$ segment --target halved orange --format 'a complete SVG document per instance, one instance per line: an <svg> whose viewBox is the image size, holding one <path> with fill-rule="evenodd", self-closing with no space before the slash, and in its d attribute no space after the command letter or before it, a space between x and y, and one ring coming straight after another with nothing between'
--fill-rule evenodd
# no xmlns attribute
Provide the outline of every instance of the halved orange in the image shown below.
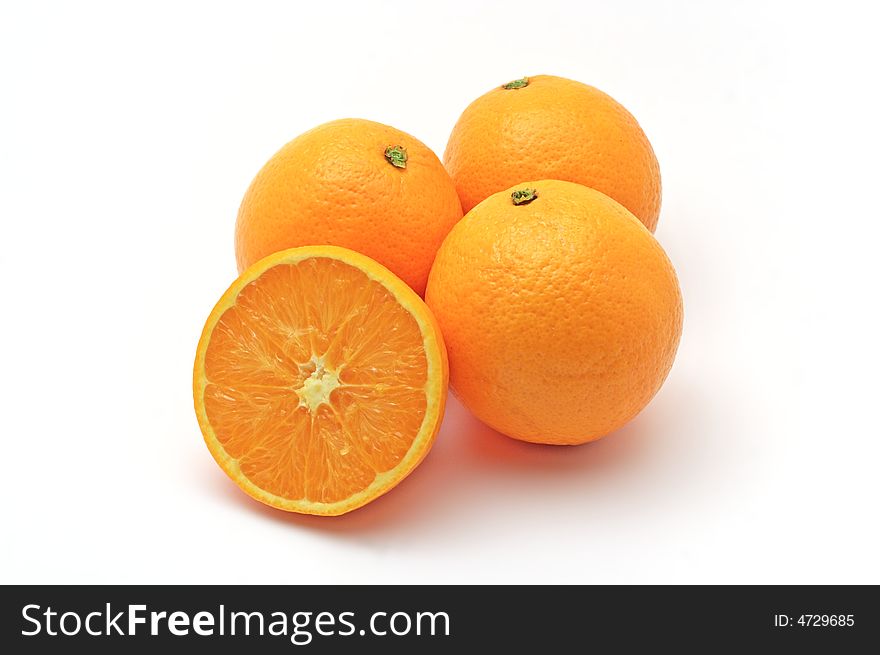
<svg viewBox="0 0 880 655"><path fill-rule="evenodd" d="M289 512L336 516L363 506L394 487L420 463L431 447L442 420L448 385L446 350L433 315L418 295L384 266L354 251L334 246L308 246L278 252L251 265L226 291L208 318L198 345L193 382L196 415L208 448L222 469L248 494L266 504Z"/></svg>

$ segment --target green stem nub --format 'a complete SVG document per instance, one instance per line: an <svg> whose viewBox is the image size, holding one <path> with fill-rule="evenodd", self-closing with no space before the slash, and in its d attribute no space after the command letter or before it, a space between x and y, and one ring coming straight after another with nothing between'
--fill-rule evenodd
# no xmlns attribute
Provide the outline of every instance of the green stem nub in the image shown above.
<svg viewBox="0 0 880 655"><path fill-rule="evenodd" d="M537 198L537 193L536 189L530 188L519 189L510 194L514 205L521 205L530 203Z"/></svg>
<svg viewBox="0 0 880 655"><path fill-rule="evenodd" d="M523 88L529 85L529 77L525 77L520 79L515 80L502 85L502 88L506 90L513 90Z"/></svg>
<svg viewBox="0 0 880 655"><path fill-rule="evenodd" d="M400 145L388 146L385 150L384 155L387 161L397 168L405 169L408 157L407 155L406 148Z"/></svg>

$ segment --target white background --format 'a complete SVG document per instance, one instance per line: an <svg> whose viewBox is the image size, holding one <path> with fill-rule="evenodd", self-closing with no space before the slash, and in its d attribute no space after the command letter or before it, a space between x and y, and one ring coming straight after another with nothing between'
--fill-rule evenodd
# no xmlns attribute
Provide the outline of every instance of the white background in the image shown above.
<svg viewBox="0 0 880 655"><path fill-rule="evenodd" d="M878 319L878 46L870 5L789 3L396 2L72 4L4 3L0 16L0 259L3 287L0 332L2 582L422 583L427 582L880 582ZM338 519L302 517L265 508L238 491L205 449L192 409L191 366L203 320L235 275L232 236L238 202L255 172L286 140L319 123L347 115L375 119L411 132L441 154L456 117L473 98L508 80L541 72L571 77L605 89L635 113L655 147L663 172L664 202L657 235L679 272L687 312L679 357L664 389L633 423L604 441L571 450L515 443L481 426L453 399L434 451L400 487L368 507Z"/></svg>

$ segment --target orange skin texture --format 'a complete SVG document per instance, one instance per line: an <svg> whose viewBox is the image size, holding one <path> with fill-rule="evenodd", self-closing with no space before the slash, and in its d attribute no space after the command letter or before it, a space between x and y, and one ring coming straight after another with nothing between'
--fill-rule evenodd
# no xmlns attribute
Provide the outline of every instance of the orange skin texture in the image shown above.
<svg viewBox="0 0 880 655"><path fill-rule="evenodd" d="M661 182L658 162L649 141L634 117L613 98L593 87L561 77L541 75L528 78L528 86L517 89L496 88L477 99L466 108L452 131L443 160L454 181L465 213L489 196L524 180L555 179L577 182L596 189L615 199L639 218L652 233L656 229L661 203Z"/></svg>
<svg viewBox="0 0 880 655"><path fill-rule="evenodd" d="M428 274L436 252L445 236L462 215L461 206L451 179L436 155L419 140L395 128L362 119L343 119L321 125L301 135L284 146L258 173L246 193L240 207L236 224L235 247L239 273L264 256L284 249L307 245L333 245L353 249L375 259L401 278L420 295L424 294ZM385 157L386 147L404 145L408 156L405 168L396 168Z"/></svg>
<svg viewBox="0 0 880 655"><path fill-rule="evenodd" d="M429 280L426 299L438 322L447 345L452 390L476 417L503 434L529 442L573 445L595 440L623 426L643 409L660 388L672 366L682 328L682 300L676 275L663 249L646 228L623 206L594 189L564 181L547 180L520 184L493 195L473 209L454 227L438 252ZM515 207L510 192L525 188L537 189L537 199Z"/></svg>

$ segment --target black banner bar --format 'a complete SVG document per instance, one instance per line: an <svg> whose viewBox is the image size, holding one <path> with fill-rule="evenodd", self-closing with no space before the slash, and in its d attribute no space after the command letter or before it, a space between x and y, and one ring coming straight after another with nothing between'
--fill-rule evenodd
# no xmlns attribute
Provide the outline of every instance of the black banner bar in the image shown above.
<svg viewBox="0 0 880 655"><path fill-rule="evenodd" d="M701 648L708 653L720 645L753 649L757 646L829 648L837 652L878 642L880 604L874 587L809 586L781 587L655 587L514 586L478 587L426 586L413 587L315 586L135 586L19 586L2 588L2 642L5 652L67 652L74 647L90 653L119 653L130 647L161 648L163 652L192 652L192 648L216 646L225 640L250 652L290 653L300 651L323 653L359 651L446 653L457 647L487 645L519 652L566 653L573 647L586 651L603 642L628 652L649 642L661 646Z"/></svg>

